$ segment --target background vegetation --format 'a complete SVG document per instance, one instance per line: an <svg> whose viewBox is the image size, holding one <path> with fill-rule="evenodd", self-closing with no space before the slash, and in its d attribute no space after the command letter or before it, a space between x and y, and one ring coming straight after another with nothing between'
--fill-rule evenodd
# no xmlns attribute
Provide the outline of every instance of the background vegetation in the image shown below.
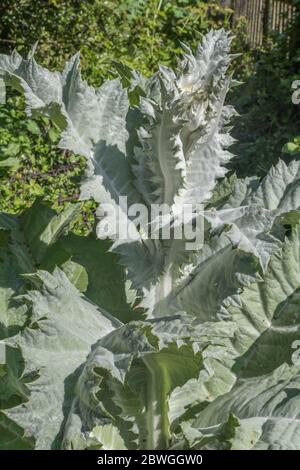
<svg viewBox="0 0 300 470"><path fill-rule="evenodd" d="M255 174L263 177L272 165L281 157L287 161L300 156L300 148L298 144L300 131L300 107L293 104L291 99L292 95L292 82L300 79L300 0L291 0L297 8L293 27L280 34L273 34L264 48L251 50L251 64L242 78L244 84L236 91L233 101L241 116L236 122L234 134L238 141L234 149L237 157L234 163L234 167L238 174L242 176Z"/></svg>
<svg viewBox="0 0 300 470"><path fill-rule="evenodd" d="M24 55L38 39L37 58L39 62L51 68L61 68L64 62L77 51L81 50L83 75L91 84L98 85L106 78L112 75L115 61L120 61L149 75L161 63L174 66L181 42L185 42L194 47L209 28L232 28L232 10L220 7L218 1L186 0L85 0L50 0L46 1L14 0L2 0L0 7L0 51L6 53L15 48ZM236 37L233 45L234 51L244 54L235 62L235 73L243 83L230 98L242 116L236 122L235 136L238 140L234 150L237 156L232 165L239 175L251 174L264 175L281 155L288 160L299 157L299 140L300 120L299 109L291 103L291 82L300 78L300 35L294 34L291 42L289 32L276 36L261 50L249 50L245 31L245 20L241 18L234 27ZM78 193L76 182L84 170L84 159L66 152L57 151L56 146L59 136L55 128L47 119L30 120L25 116L23 99L7 90L7 104L0 106L0 210L16 213L31 205L37 197L42 197L51 207L58 208L70 200L76 200ZM84 206L75 229L80 232L90 231L93 223L93 203ZM300 29L299 14L296 19Z"/></svg>

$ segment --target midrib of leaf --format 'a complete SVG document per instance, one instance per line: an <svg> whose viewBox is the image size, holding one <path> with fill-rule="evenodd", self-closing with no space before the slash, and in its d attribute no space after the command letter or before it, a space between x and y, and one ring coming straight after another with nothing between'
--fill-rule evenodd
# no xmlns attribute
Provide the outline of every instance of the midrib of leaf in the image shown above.
<svg viewBox="0 0 300 470"><path fill-rule="evenodd" d="M155 360L151 354L144 357L143 361L147 368L148 374L146 397L146 415L147 437L146 447L150 450L153 449L158 449L163 450L168 448L170 438L168 408L168 401L169 379L166 367L157 360Z"/></svg>
<svg viewBox="0 0 300 470"><path fill-rule="evenodd" d="M171 205L173 201L173 193L172 176L169 170L168 165L168 161L164 153L163 148L163 143L164 141L163 136L165 121L165 112L163 112L161 122L159 127L158 140L158 158L160 166L164 181L163 194L163 203Z"/></svg>
<svg viewBox="0 0 300 470"><path fill-rule="evenodd" d="M165 260L163 272L164 272L155 290L155 305L159 305L157 311L160 315L164 315L168 314L168 302L166 301L173 288L173 278L171 274L173 265L176 258L176 245L175 240L173 240ZM165 185L164 192L164 200L163 202L168 204L169 199L169 194L171 185L167 185L168 180L172 181L172 175L168 175L168 169L167 160L164 156L162 150L162 133L164 118L164 112L159 130L159 159ZM229 88L230 80L228 79L224 88L217 110L217 115L214 124L206 142L205 145L211 144L214 136L218 129L219 122L221 117L221 112L224 106L225 98ZM170 205L173 201L171 195Z"/></svg>
<svg viewBox="0 0 300 470"><path fill-rule="evenodd" d="M177 249L176 239L171 242L170 248L166 257L164 264L163 273L155 289L155 309L159 316L163 316L168 314L168 304L167 300L173 288L173 283L172 268L175 261L177 252L176 247Z"/></svg>

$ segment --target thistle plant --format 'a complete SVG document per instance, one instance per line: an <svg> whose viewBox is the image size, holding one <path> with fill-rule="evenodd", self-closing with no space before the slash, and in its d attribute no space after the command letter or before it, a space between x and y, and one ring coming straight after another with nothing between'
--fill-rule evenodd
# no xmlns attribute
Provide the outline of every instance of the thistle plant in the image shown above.
<svg viewBox="0 0 300 470"><path fill-rule="evenodd" d="M16 51L10 56L0 55L0 74L7 84L24 93L29 116L43 115L51 119L61 132L60 148L84 156L87 163L86 175L80 185L81 200L93 199L98 204L96 232L88 237L79 237L67 232L81 207L73 203L57 215L38 202L20 217L1 214L0 219L0 330L3 348L0 389L0 444L2 448L75 449L300 449L299 427L300 379L297 349L299 345L299 231L300 175L299 162L279 163L263 180L226 175L231 155L231 119L237 113L224 102L228 91L236 84L229 73L231 36L223 30L209 32L194 53L183 45L183 59L175 71L162 67L149 79L129 70L98 88L91 87L80 78L79 55L72 57L62 72L51 72L36 63L33 49L25 60ZM187 249L187 237L175 237L176 230L184 234L188 223L201 232L201 244ZM150 210L154 203L164 210L154 221L126 210L136 204ZM129 227L131 236L120 237L106 207L113 207L119 226ZM179 217L186 206L192 207L188 221ZM161 234L166 224L171 227L169 238ZM154 229L154 236L149 236L149 227Z"/></svg>

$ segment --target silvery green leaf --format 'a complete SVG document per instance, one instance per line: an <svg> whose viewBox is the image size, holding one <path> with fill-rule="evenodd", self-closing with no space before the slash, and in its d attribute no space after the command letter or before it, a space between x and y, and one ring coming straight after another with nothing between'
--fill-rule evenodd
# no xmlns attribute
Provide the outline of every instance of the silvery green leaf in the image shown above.
<svg viewBox="0 0 300 470"><path fill-rule="evenodd" d="M278 210L279 213L287 212L292 210L299 209L300 195L300 174L299 161L293 161L287 166L283 160L280 160L276 166L272 167L270 171L261 183L257 189L252 192L245 200L245 204L256 204L271 210Z"/></svg>
<svg viewBox="0 0 300 470"><path fill-rule="evenodd" d="M94 439L102 450L126 450L124 442L117 428L110 424L101 426L96 426L90 434L90 438Z"/></svg>
<svg viewBox="0 0 300 470"><path fill-rule="evenodd" d="M180 387L194 377L197 378L202 367L200 335L196 339L186 337L189 329L179 317L174 322L168 320L157 322L133 322L116 330L100 340L92 351L78 380L76 397L66 425L64 446L69 448L97 422L97 430L102 432L108 424L117 427L126 447L150 449L157 448L167 448L171 440L171 425L168 402L170 394L176 387Z"/></svg>
<svg viewBox="0 0 300 470"><path fill-rule="evenodd" d="M188 448L206 450L247 450L252 449L260 437L262 432L261 430L262 426L260 422L253 419L245 419L241 420L230 414L227 421L220 425L206 428L199 430L192 426L192 422L185 422L181 425L184 438L187 442Z"/></svg>
<svg viewBox="0 0 300 470"><path fill-rule="evenodd" d="M13 298L16 294L20 293L24 286L24 279L22 279L22 274L35 271L49 253L50 248L54 246L56 242L69 225L77 213L79 209L78 205L67 206L60 214L56 214L48 209L46 206L35 204L32 209L28 211L19 217L6 214L0 214L0 338L8 336L13 336L25 323L27 316L27 309L24 305L18 306ZM55 250L52 250L52 255L55 260Z"/></svg>
<svg viewBox="0 0 300 470"><path fill-rule="evenodd" d="M68 280L62 271L56 269L53 275L43 271L30 276L40 290L30 291L20 299L28 302L32 310L30 324L19 334L9 340L9 344L22 350L27 372L38 374L38 378L32 379L27 385L29 396L28 401L4 412L6 416L24 429L26 434L35 440L37 448L41 449L59 447L64 416L71 404L75 385L74 381L79 372L80 366L84 363L92 345L102 336L113 330L120 323L85 299Z"/></svg>
<svg viewBox="0 0 300 470"><path fill-rule="evenodd" d="M263 376L249 378L240 382L227 394L218 398L203 411L192 425L201 431L226 422L231 412L242 422L251 420L253 426L261 430L260 436L256 441L248 443L248 449L275 450L299 450L299 434L300 426L299 417L300 383L299 370L294 366L290 367L283 365L272 372Z"/></svg>
<svg viewBox="0 0 300 470"><path fill-rule="evenodd" d="M236 366L239 370L239 374L246 376L264 374L278 367L285 362L292 363L292 345L299 337L300 332L298 307L299 303L299 283L300 275L298 259L300 255L299 240L299 226L294 228L291 239L287 239L281 250L272 256L268 269L264 277L260 282L251 284L240 294L227 299L229 317L238 325L235 337L234 346L241 357L237 362Z"/></svg>

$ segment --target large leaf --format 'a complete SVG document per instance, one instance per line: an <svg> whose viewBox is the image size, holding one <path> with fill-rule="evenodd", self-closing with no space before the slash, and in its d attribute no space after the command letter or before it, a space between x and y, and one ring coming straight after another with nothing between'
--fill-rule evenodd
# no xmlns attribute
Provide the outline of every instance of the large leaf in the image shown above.
<svg viewBox="0 0 300 470"><path fill-rule="evenodd" d="M300 230L298 226L293 231L291 239L287 240L281 252L273 255L264 280L250 285L240 294L227 301L227 309L231 319L237 327L232 344L236 357L232 364L232 371L235 375L235 385L227 394L218 398L203 411L193 425L203 433L207 427L219 426L225 423L230 412L240 420L245 420L261 427L261 434L254 447L272 449L299 449L299 434L300 430L299 411L300 390L299 385L298 354L295 349L299 346L300 330L299 301L299 282Z"/></svg>
<svg viewBox="0 0 300 470"><path fill-rule="evenodd" d="M26 309L24 306L18 307L13 300L13 296L21 291L24 284L24 280L21 276L22 274L35 271L41 264L49 252L50 247L53 246L61 234L68 226L70 222L78 211L79 207L75 205L68 207L58 215L53 212L48 210L46 206L41 206L36 204L31 210L21 217L4 214L0 214L0 337L10 336L17 332L19 327L24 324L26 317Z"/></svg>
<svg viewBox="0 0 300 470"><path fill-rule="evenodd" d="M11 345L21 349L28 372L36 371L40 376L27 384L29 395L27 402L5 411L6 416L24 429L26 435L35 439L37 448L47 448L58 447L61 440L62 427L73 398L75 381L80 369L90 351L91 347L97 340L119 325L118 321L112 318L85 299L68 280L62 271L56 269L53 276L43 271L29 277L38 284L41 290L28 292L23 298L31 305L32 313L29 324L26 329L10 340Z"/></svg>
<svg viewBox="0 0 300 470"><path fill-rule="evenodd" d="M52 272L56 266L61 267L73 284L86 294L96 304L112 313L118 312L119 318L123 321L128 321L134 318L139 312L130 306L134 299L130 302L127 298L127 292L131 286L126 287L124 270L118 264L118 257L109 251L111 244L107 241L98 241L92 233L89 237L80 237L68 232L80 208L78 204L68 206L58 214L43 204L37 202L20 216L0 215L1 232L0 243L0 300L2 306L0 316L2 337L17 331L17 325L24 325L26 308L17 306L12 297L24 288L25 281L21 274L34 272L38 269L45 269Z"/></svg>
<svg viewBox="0 0 300 470"><path fill-rule="evenodd" d="M4 413L0 412L0 429L1 433L0 450L30 450L34 449L34 439L31 437L26 435L23 429L15 423L6 417Z"/></svg>
<svg viewBox="0 0 300 470"><path fill-rule="evenodd" d="M235 338L234 346L241 356L236 365L243 377L267 373L278 367L285 362L290 363L293 350L292 346L293 342L300 338L299 288L300 274L300 230L298 225L293 231L291 239L287 239L281 252L273 255L267 272L262 282L254 283L247 287L241 295L229 299L227 309L231 318L238 326Z"/></svg>
<svg viewBox="0 0 300 470"><path fill-rule="evenodd" d="M65 447L77 447L79 442L88 437L94 423L98 424L98 432L109 423L118 428L123 440L128 448L164 449L168 447L171 440L170 418L168 401L171 393L176 387L180 387L194 377L197 378L202 367L201 354L193 337L180 318L152 323L135 322L118 329L99 341L88 358L77 385L77 394L66 426Z"/></svg>
<svg viewBox="0 0 300 470"><path fill-rule="evenodd" d="M256 439L248 443L248 448L271 450L300 450L299 442L300 422L299 417L300 383L299 368L283 366L268 375L256 377L242 381L227 394L218 398L201 413L194 426L204 433L206 429L226 422L230 413L234 413L242 423L244 422L252 423L252 427L257 429Z"/></svg>

